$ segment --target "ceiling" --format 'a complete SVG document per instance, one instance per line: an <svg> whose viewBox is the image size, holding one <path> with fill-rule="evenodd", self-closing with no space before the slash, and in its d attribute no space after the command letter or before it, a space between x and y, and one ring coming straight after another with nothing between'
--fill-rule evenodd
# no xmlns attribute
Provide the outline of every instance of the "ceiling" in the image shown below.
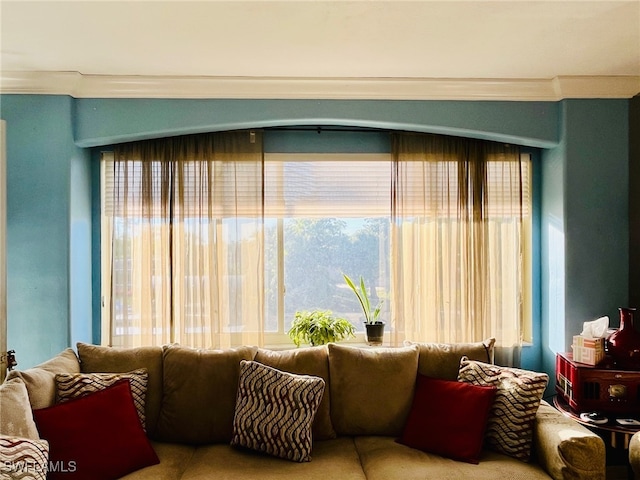
<svg viewBox="0 0 640 480"><path fill-rule="evenodd" d="M543 85L557 96L560 87L629 97L640 91L640 0L612 1L400 1L166 1L0 1L2 92L37 90L34 93L59 93L55 89L76 89L81 97L98 88L111 88L122 96L145 95L145 90L175 89L184 92L192 88L202 92L217 87L224 96L245 96L258 85L278 85L284 95L288 88L303 90L328 89L372 91L394 85L398 88L438 90L455 97L455 90L469 85L491 91L514 85L531 91Z"/></svg>

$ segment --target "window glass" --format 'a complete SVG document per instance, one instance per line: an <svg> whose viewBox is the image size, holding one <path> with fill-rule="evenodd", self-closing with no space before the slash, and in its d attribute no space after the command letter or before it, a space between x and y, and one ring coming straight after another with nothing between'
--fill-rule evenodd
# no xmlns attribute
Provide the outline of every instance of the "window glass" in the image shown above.
<svg viewBox="0 0 640 480"><path fill-rule="evenodd" d="M356 327L357 331L363 331L361 308L355 296L345 283L343 273L357 280L362 276L369 287L372 303L384 299L382 319L389 318L389 243L391 162L389 154L304 154L268 154L265 158L265 242L266 327L269 333L282 333L288 331L296 311L321 309L330 310L337 316L349 319Z"/></svg>
<svg viewBox="0 0 640 480"><path fill-rule="evenodd" d="M103 235L102 277L104 305L112 305L113 326L113 334L123 336L140 334L140 294L134 286L141 275L148 279L153 317L164 320L170 310L181 313L181 326L187 334L242 332L257 328L247 323L257 309L264 310L264 344L292 344L286 334L297 310L323 309L350 320L359 332L364 331L361 307L352 291L344 283L343 272L357 282L363 276L373 303L383 299L382 318L392 330L391 270L394 261L391 246L392 162L390 153L362 154L266 153L262 171L246 165L216 166L217 182L209 197L202 197L198 181L205 177L204 165L188 164L181 171L185 178L178 202L171 208L180 215L182 237L195 239L184 252L173 252L174 292L181 291L169 302L169 288L157 273L168 269L168 248L177 248L177 224L169 225L159 219L166 213L166 169L160 163L151 165L147 179L139 162L114 163L113 155L104 154L102 183ZM488 229L507 242L510 227L522 213L526 249L523 256L504 254L509 245L501 246L501 254L490 257L492 267L506 272L505 259L512 258L522 262L523 279L504 276L504 283L491 288L517 290L517 294L504 296L501 301L512 303L502 309L517 311L521 302L525 305L524 340L531 339L531 160L526 154L522 163L522 191L514 189L504 162L494 161L487 164ZM427 233L458 229L454 203L431 202L429 196L457 198L457 163L442 161L420 167L432 169L426 177L433 183L426 186L411 175L406 184L408 193L403 199L405 228L409 231L414 223ZM212 279L201 273L181 273L178 258L190 259L188 248L197 249L199 254L212 253L214 236L220 246L214 261L229 265L217 282L231 300L221 311L211 306L203 308L205 298L216 298L220 290ZM262 235L264 297L250 304L242 288L251 267L234 260L244 243L255 242ZM445 288L453 268L414 245L412 261L439 276L428 285L438 285L420 295L459 295L455 285ZM150 180L152 197L164 200L144 202L136 197L144 180ZM453 311L440 315L443 322L459 322L462 313ZM522 212L512 211L512 194L522 195ZM132 259L138 260L149 258L142 274L132 267ZM152 323L151 334L160 336L167 323ZM129 205L127 212L115 211L114 197ZM211 211L210 218L197 214L205 204ZM214 325L210 317L223 317L222 323ZM142 223L143 209L152 220ZM172 228L174 238L170 244L167 239ZM440 205L430 213L428 205ZM513 287L522 281L522 289ZM226 318L240 318L234 323Z"/></svg>

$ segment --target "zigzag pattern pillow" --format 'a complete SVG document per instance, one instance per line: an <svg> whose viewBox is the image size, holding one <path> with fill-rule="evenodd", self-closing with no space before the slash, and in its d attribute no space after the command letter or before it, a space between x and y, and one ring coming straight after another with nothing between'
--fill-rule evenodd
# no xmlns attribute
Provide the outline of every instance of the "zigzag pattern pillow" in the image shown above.
<svg viewBox="0 0 640 480"><path fill-rule="evenodd" d="M145 402L148 380L148 374L146 369L139 369L125 373L79 373L73 374L67 373L61 374L57 374L55 378L56 384L56 403L62 403L71 399L83 397L91 393L103 390L121 380L125 379L129 380L131 391L136 409L142 426L146 430Z"/></svg>
<svg viewBox="0 0 640 480"><path fill-rule="evenodd" d="M458 379L463 382L484 386L493 386L497 388L496 395L490 413L485 436L485 444L492 449L526 462L530 459L533 430L533 425L540 402L549 379L547 374L529 371L515 368L503 367L469 360L464 356L461 361Z"/></svg>
<svg viewBox="0 0 640 480"><path fill-rule="evenodd" d="M324 391L325 383L322 378L304 375L298 375L280 371L257 362L241 360L240 374L231 445L244 447L296 462L306 462L311 460L312 440L312 424Z"/></svg>
<svg viewBox="0 0 640 480"><path fill-rule="evenodd" d="M49 443L45 440L36 440L4 435L0 434L0 478L39 480L46 480L49 455Z"/></svg>

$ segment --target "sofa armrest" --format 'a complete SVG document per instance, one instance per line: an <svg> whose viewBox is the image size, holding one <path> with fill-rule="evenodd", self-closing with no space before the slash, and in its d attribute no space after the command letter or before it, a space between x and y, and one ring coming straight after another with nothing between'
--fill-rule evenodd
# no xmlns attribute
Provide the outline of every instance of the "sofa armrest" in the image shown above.
<svg viewBox="0 0 640 480"><path fill-rule="evenodd" d="M604 480L606 475L606 457L604 441L596 434L574 420L566 416L543 400L537 413L534 434L534 448L538 461L551 477L556 480L584 479L593 480Z"/></svg>
<svg viewBox="0 0 640 480"><path fill-rule="evenodd" d="M629 445L629 462L632 469L634 473L636 479L640 479L640 432L636 432L631 438Z"/></svg>

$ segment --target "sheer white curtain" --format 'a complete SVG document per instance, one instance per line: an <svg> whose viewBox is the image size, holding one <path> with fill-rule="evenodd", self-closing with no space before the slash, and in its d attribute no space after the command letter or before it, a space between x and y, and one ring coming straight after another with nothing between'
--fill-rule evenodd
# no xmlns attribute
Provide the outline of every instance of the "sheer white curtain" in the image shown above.
<svg viewBox="0 0 640 480"><path fill-rule="evenodd" d="M285 215L282 186L274 172L265 171L261 133L244 131L180 137L126 144L103 156L104 193L102 223L103 343L116 346L157 345L174 342L201 348L218 348L246 344L264 345L265 287L265 208L273 216ZM496 337L497 357L502 363L517 364L518 351L523 339L529 340L531 227L529 162L523 160L517 147L476 140L417 134L392 135L391 178L391 224L390 267L392 344L401 345L404 341L467 342ZM373 206L356 201L360 216L372 215ZM337 184L344 175L344 165L322 164L338 171Z"/></svg>
<svg viewBox="0 0 640 480"><path fill-rule="evenodd" d="M158 345L173 342L200 348L215 348L262 343L264 302L263 273L263 177L262 140L260 132L233 132L180 137L119 145L111 155L103 154L103 184L109 184L112 195L103 199L102 232L103 294L102 340L104 344L121 346Z"/></svg>
<svg viewBox="0 0 640 480"><path fill-rule="evenodd" d="M529 213L522 198L530 192L523 182L525 165L517 147L474 140L419 134L395 134L391 142L394 159L391 256L392 270L393 326L397 344L405 340L443 342L473 342L495 337L498 357L503 363L516 364L523 337L523 321L530 301L527 296L530 274L528 263Z"/></svg>

